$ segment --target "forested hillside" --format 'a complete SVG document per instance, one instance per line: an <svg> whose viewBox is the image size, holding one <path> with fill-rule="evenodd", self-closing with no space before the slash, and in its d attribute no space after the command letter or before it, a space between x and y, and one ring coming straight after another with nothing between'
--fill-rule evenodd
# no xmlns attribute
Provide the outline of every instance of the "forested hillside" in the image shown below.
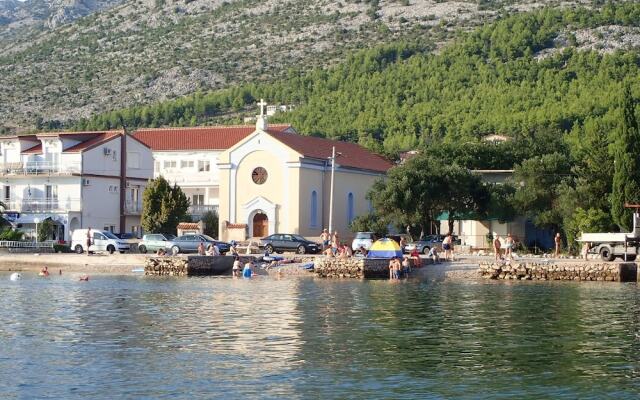
<svg viewBox="0 0 640 400"><path fill-rule="evenodd" d="M122 115L129 126L191 125L224 121L232 111L255 115L254 102L263 96L269 103L296 104L295 112L278 115L273 121L289 121L302 133L356 141L370 148L392 154L432 141L465 142L493 133L517 137L529 137L543 131L550 135L569 133L579 138L585 127L596 125L611 129L616 127L621 86L626 79L632 82L633 93L637 93L637 79L640 75L638 52L634 50L616 51L588 41L599 35L608 34L608 43L633 35L640 22L640 4L628 3L619 6L608 5L598 12L582 9L566 11L551 9L512 16L459 37L456 42L436 53L428 46L419 42L403 42L358 52L331 69L319 68L307 73L290 69L287 78L272 84L251 84L209 93L198 92L178 100L103 114L79 123L77 128L100 129L117 126Z"/></svg>

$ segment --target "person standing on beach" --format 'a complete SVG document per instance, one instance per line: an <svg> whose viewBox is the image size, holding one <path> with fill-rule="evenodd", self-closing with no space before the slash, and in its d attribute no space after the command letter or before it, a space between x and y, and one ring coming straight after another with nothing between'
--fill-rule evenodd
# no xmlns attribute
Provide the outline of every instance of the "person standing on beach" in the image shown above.
<svg viewBox="0 0 640 400"><path fill-rule="evenodd" d="M197 249L198 255L205 255L206 253L205 247L203 242L200 242Z"/></svg>
<svg viewBox="0 0 640 400"><path fill-rule="evenodd" d="M86 244L87 251L87 255L90 254L89 248L90 248L92 241L92 236L91 227L89 227L87 231Z"/></svg>
<svg viewBox="0 0 640 400"><path fill-rule="evenodd" d="M559 257L560 253L561 244L562 244L560 233L557 233L554 239L555 245L555 252L554 257Z"/></svg>
<svg viewBox="0 0 640 400"><path fill-rule="evenodd" d="M450 260L450 257L453 258L452 245L452 237L450 233L448 233L442 243L442 247L444 251L444 257L446 261Z"/></svg>
<svg viewBox="0 0 640 400"><path fill-rule="evenodd" d="M322 251L326 250L330 243L330 235L325 227L322 232L320 236L323 248L322 246Z"/></svg>
<svg viewBox="0 0 640 400"><path fill-rule="evenodd" d="M509 233L505 241L505 258L507 258L511 261L513 259L512 252L514 241L510 233Z"/></svg>
<svg viewBox="0 0 640 400"><path fill-rule="evenodd" d="M498 235L496 235L495 240L494 238L493 244L495 255L495 261L500 261L502 257L501 254L501 247L500 236Z"/></svg>

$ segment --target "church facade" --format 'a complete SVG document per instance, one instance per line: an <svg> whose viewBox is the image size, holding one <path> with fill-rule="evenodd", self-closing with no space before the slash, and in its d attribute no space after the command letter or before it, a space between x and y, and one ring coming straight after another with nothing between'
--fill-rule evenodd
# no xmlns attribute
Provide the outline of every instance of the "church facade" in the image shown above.
<svg viewBox="0 0 640 400"><path fill-rule="evenodd" d="M342 239L353 236L348 226L355 217L369 213L372 209L366 196L376 179L383 177L392 164L382 157L367 150L356 144L300 135L286 131L269 129L264 116L259 116L255 131L219 155L218 162L220 189L219 204L220 240L243 240L254 237L262 237L275 233L290 233L313 237L319 236L323 228L337 230ZM336 154L332 197L331 195L332 156L334 149Z"/></svg>

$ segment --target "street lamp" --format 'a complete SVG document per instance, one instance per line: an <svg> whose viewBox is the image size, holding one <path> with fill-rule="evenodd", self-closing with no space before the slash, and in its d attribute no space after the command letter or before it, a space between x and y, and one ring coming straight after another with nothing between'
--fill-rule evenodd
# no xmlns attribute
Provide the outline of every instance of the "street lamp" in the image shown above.
<svg viewBox="0 0 640 400"><path fill-rule="evenodd" d="M329 215L329 234L332 235L333 233L333 227L332 223L333 213L333 199L334 187L335 165L335 159L343 154L335 152L335 145L332 148L332 156L328 158L331 162L331 180L330 184Z"/></svg>
<svg viewBox="0 0 640 400"><path fill-rule="evenodd" d="M36 231L35 237L35 241L37 246L38 240L38 225L40 221L40 219L36 217L35 219L34 217L35 229L35 233Z"/></svg>

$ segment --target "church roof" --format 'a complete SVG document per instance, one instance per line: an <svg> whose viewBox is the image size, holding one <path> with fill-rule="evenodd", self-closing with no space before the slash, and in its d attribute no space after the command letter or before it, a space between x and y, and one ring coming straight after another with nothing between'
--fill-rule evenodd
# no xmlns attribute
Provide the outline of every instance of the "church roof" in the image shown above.
<svg viewBox="0 0 640 400"><path fill-rule="evenodd" d="M335 146L336 152L341 154L336 158L336 164L341 166L369 170L379 172L385 172L393 166L391 162L381 156L366 149L358 144L315 137L299 135L294 133L278 132L269 129L267 133L302 155L309 158L320 159L325 160L332 155L332 147Z"/></svg>
<svg viewBox="0 0 640 400"><path fill-rule="evenodd" d="M139 129L132 135L137 139L155 151L205 150L225 150L231 147L255 131L256 129L255 125L242 125L238 126L219 126L176 128L144 129ZM294 129L288 124L283 124L281 125L269 125L268 132L281 132Z"/></svg>

